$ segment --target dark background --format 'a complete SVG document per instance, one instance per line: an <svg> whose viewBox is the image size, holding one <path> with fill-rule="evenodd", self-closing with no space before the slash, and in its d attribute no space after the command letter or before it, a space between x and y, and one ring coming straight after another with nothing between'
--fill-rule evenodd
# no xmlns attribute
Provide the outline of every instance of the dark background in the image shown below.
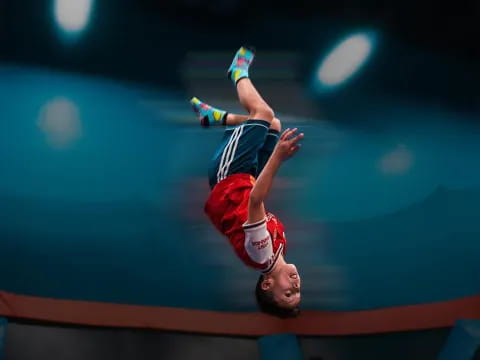
<svg viewBox="0 0 480 360"><path fill-rule="evenodd" d="M4 60L45 66L142 82L164 87L183 88L179 68L186 54L193 51L224 50L231 51L243 43L253 44L263 51L276 50L301 52L305 71L300 75L305 81L309 74L309 70L325 47L340 33L359 28L372 28L381 31L383 54L378 54L374 77L369 79L371 86L394 93L409 93L455 105L458 110L478 110L479 92L465 88L465 81L473 86L478 82L480 53L478 45L480 6L476 1L466 1L453 4L409 1L355 1L351 0L327 2L303 1L292 3L268 1L259 2L234 0L205 2L192 0L169 2L152 0L104 2L95 2L90 25L80 39L70 44L61 43L53 18L52 2L45 0L20 2L4 0L1 6L2 45L0 55ZM463 63L460 76L454 69L458 60ZM412 81L422 77L428 78L428 84L420 84ZM444 60L435 65L425 55ZM443 75L434 74L432 66L437 68Z"/></svg>
<svg viewBox="0 0 480 360"><path fill-rule="evenodd" d="M358 310L450 300L479 293L480 140L480 47L480 4L474 1L452 3L408 1L305 1L285 3L272 1L95 1L88 28L76 38L66 38L54 22L52 0L24 1L2 0L0 8L0 289L16 293L57 298L230 311L255 311L252 290L257 275L242 267L224 240L214 232L201 211L207 194L205 171L222 131L199 129L186 102L192 94L235 109L235 95L224 74L234 52L243 43L254 44L259 54L251 75L286 126L300 125L307 135L301 154L280 172L269 205L286 222L289 241L289 259L300 267L304 282L303 308L319 310ZM7 338L7 359L30 359L35 351L56 352L58 359L78 359L60 346L71 341L69 346L98 354L134 355L138 346L158 354L157 342L171 345L174 340L208 353L218 340L221 347L256 355L255 339L203 339L197 336L102 329L74 329L13 322ZM388 358L433 359L446 339L448 328L431 331L361 337L300 339L305 356L352 358L352 353ZM328 94L317 95L309 85L320 60L343 37L362 29L378 32L377 46L369 62L351 81ZM79 112L83 133L64 148L46 141L37 120L59 96ZM403 162L408 159L404 172L382 172L381 164ZM183 348L171 348L172 358Z"/></svg>

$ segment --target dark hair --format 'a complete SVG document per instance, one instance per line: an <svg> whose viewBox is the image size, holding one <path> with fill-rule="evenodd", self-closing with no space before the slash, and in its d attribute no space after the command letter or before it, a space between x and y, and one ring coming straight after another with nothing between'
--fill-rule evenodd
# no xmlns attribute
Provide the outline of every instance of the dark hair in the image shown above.
<svg viewBox="0 0 480 360"><path fill-rule="evenodd" d="M282 307L278 305L274 299L273 294L271 290L263 290L261 286L264 279L264 275L260 275L256 287L255 292L257 303L259 308L262 312L282 318L288 318L297 317L300 312L299 308L297 307L291 309Z"/></svg>

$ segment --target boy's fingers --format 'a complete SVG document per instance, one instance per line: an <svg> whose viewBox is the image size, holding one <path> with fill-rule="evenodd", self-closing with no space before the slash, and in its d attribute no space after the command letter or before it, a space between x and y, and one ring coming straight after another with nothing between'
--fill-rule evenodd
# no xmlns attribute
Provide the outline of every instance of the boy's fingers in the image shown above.
<svg viewBox="0 0 480 360"><path fill-rule="evenodd" d="M288 129L283 133L281 138L282 140L286 140L288 141L291 136L297 131L297 128L293 128L295 129Z"/></svg>
<svg viewBox="0 0 480 360"><path fill-rule="evenodd" d="M282 134L280 138L281 140L285 140L287 138L290 131L290 130L288 127Z"/></svg>
<svg viewBox="0 0 480 360"><path fill-rule="evenodd" d="M296 143L304 138L304 134L302 133L298 134L298 135L294 137L290 140L292 145L295 145Z"/></svg>

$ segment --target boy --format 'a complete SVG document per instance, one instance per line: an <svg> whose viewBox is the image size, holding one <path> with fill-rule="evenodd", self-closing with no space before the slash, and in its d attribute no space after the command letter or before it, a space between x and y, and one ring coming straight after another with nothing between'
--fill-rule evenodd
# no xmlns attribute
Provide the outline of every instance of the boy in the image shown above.
<svg viewBox="0 0 480 360"><path fill-rule="evenodd" d="M202 126L223 125L227 126L221 145L214 156L209 169L209 182L212 190L205 206L205 212L218 230L228 238L236 253L245 264L261 272L256 288L256 297L260 310L281 317L290 317L298 315L300 298L300 277L295 266L285 262L286 242L283 224L272 214L264 209L264 202L269 192L275 175L282 162L294 155L300 147L299 141L303 138L303 134L296 134L297 129L288 129L280 135L281 125L271 109L256 90L249 78L248 71L255 54L252 48L244 46L238 50L228 71L228 77L234 82L240 102L250 115L247 116L232 114L209 105L193 97L191 103L200 120Z"/></svg>

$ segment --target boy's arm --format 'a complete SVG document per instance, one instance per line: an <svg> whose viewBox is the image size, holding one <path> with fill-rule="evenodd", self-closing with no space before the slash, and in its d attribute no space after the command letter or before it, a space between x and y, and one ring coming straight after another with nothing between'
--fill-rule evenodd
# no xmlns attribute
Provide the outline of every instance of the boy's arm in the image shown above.
<svg viewBox="0 0 480 360"><path fill-rule="evenodd" d="M249 197L248 214L247 224L252 224L260 221L264 219L266 214L263 202L268 196L274 178L282 162L294 155L300 147L298 143L303 137L303 133L293 136L297 130L296 128L292 130L288 129L283 132L272 154L258 177Z"/></svg>

